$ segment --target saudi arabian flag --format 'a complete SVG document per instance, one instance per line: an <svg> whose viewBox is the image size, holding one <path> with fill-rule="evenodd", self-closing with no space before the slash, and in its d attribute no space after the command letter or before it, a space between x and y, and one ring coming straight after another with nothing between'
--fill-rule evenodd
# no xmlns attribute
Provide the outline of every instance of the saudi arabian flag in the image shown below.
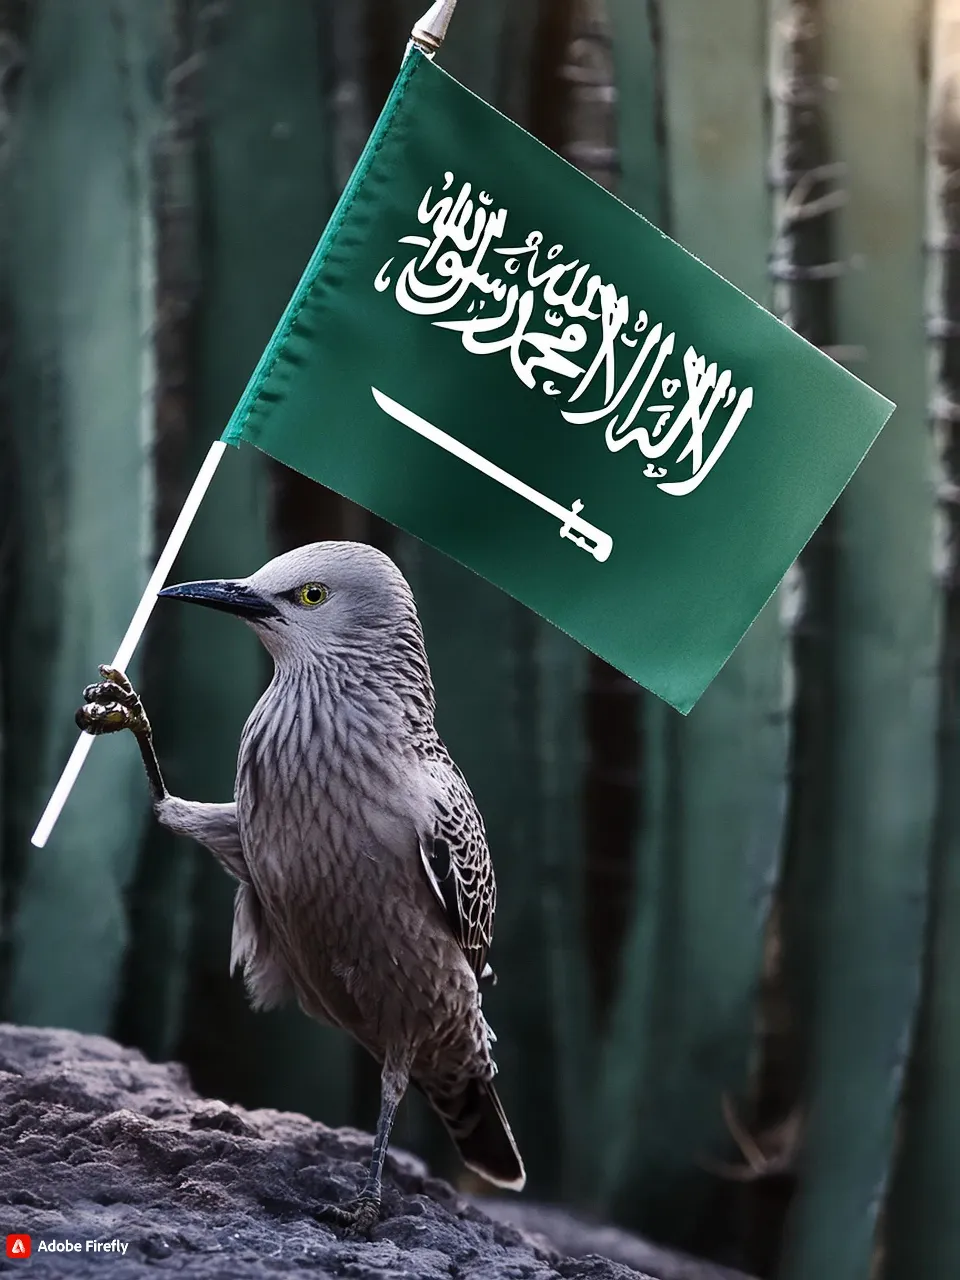
<svg viewBox="0 0 960 1280"><path fill-rule="evenodd" d="M701 696L850 478L894 407L657 230L412 49L344 194L222 439L246 442L361 504L485 576L684 713Z"/></svg>

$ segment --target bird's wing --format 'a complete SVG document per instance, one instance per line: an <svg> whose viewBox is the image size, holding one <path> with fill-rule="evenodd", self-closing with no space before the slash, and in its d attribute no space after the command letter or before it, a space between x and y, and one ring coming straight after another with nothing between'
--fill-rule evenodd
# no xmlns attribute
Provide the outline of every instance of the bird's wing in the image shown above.
<svg viewBox="0 0 960 1280"><path fill-rule="evenodd" d="M450 763L442 798L434 802L432 827L420 833L421 860L431 886L445 912L453 932L478 979L492 979L494 975L486 960L492 938L496 899L496 886L483 822L466 782L456 767Z"/></svg>

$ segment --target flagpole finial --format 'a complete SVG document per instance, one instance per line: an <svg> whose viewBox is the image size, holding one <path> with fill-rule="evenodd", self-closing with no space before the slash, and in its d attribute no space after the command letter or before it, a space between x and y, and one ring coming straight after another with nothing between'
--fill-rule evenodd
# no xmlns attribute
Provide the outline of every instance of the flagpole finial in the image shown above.
<svg viewBox="0 0 960 1280"><path fill-rule="evenodd" d="M443 43L458 0L437 0L415 25L411 34L411 41L431 58L439 50Z"/></svg>

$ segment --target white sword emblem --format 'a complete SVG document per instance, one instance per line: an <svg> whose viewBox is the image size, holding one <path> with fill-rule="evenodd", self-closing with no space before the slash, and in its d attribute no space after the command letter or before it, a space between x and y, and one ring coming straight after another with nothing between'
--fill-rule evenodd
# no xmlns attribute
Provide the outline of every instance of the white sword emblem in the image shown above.
<svg viewBox="0 0 960 1280"><path fill-rule="evenodd" d="M370 388L378 405L391 417L441 447L537 506L561 522L560 536L571 541L577 546L591 554L599 563L609 559L613 546L612 537L581 517L584 504L578 498L568 508L539 492L375 388Z"/></svg>

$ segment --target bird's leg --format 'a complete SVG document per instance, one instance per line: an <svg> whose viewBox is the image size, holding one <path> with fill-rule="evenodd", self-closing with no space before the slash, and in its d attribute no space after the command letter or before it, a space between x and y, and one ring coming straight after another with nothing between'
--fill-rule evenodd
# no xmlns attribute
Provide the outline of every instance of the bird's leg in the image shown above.
<svg viewBox="0 0 960 1280"><path fill-rule="evenodd" d="M76 723L81 730L96 736L129 729L136 738L147 775L153 802L157 804L168 795L153 745L152 731L141 700L126 675L115 668L102 665L98 668L104 680L86 687L83 692L84 703L76 713Z"/></svg>
<svg viewBox="0 0 960 1280"><path fill-rule="evenodd" d="M409 1065L400 1065L388 1057L381 1073L381 1105L367 1178L358 1198L341 1205L333 1204L320 1206L316 1211L318 1217L345 1228L348 1236L366 1235L379 1220L381 1203L383 1165L396 1115L409 1081Z"/></svg>
<svg viewBox="0 0 960 1280"><path fill-rule="evenodd" d="M141 700L127 677L115 668L100 666L103 681L86 687L83 692L84 704L76 713L76 723L80 729L96 736L130 729L136 738L148 779L154 812L159 822L170 831L196 840L212 851L230 875L241 881L249 881L249 875L244 858L234 803L212 804L185 800L170 795L166 787L153 745L152 731Z"/></svg>

